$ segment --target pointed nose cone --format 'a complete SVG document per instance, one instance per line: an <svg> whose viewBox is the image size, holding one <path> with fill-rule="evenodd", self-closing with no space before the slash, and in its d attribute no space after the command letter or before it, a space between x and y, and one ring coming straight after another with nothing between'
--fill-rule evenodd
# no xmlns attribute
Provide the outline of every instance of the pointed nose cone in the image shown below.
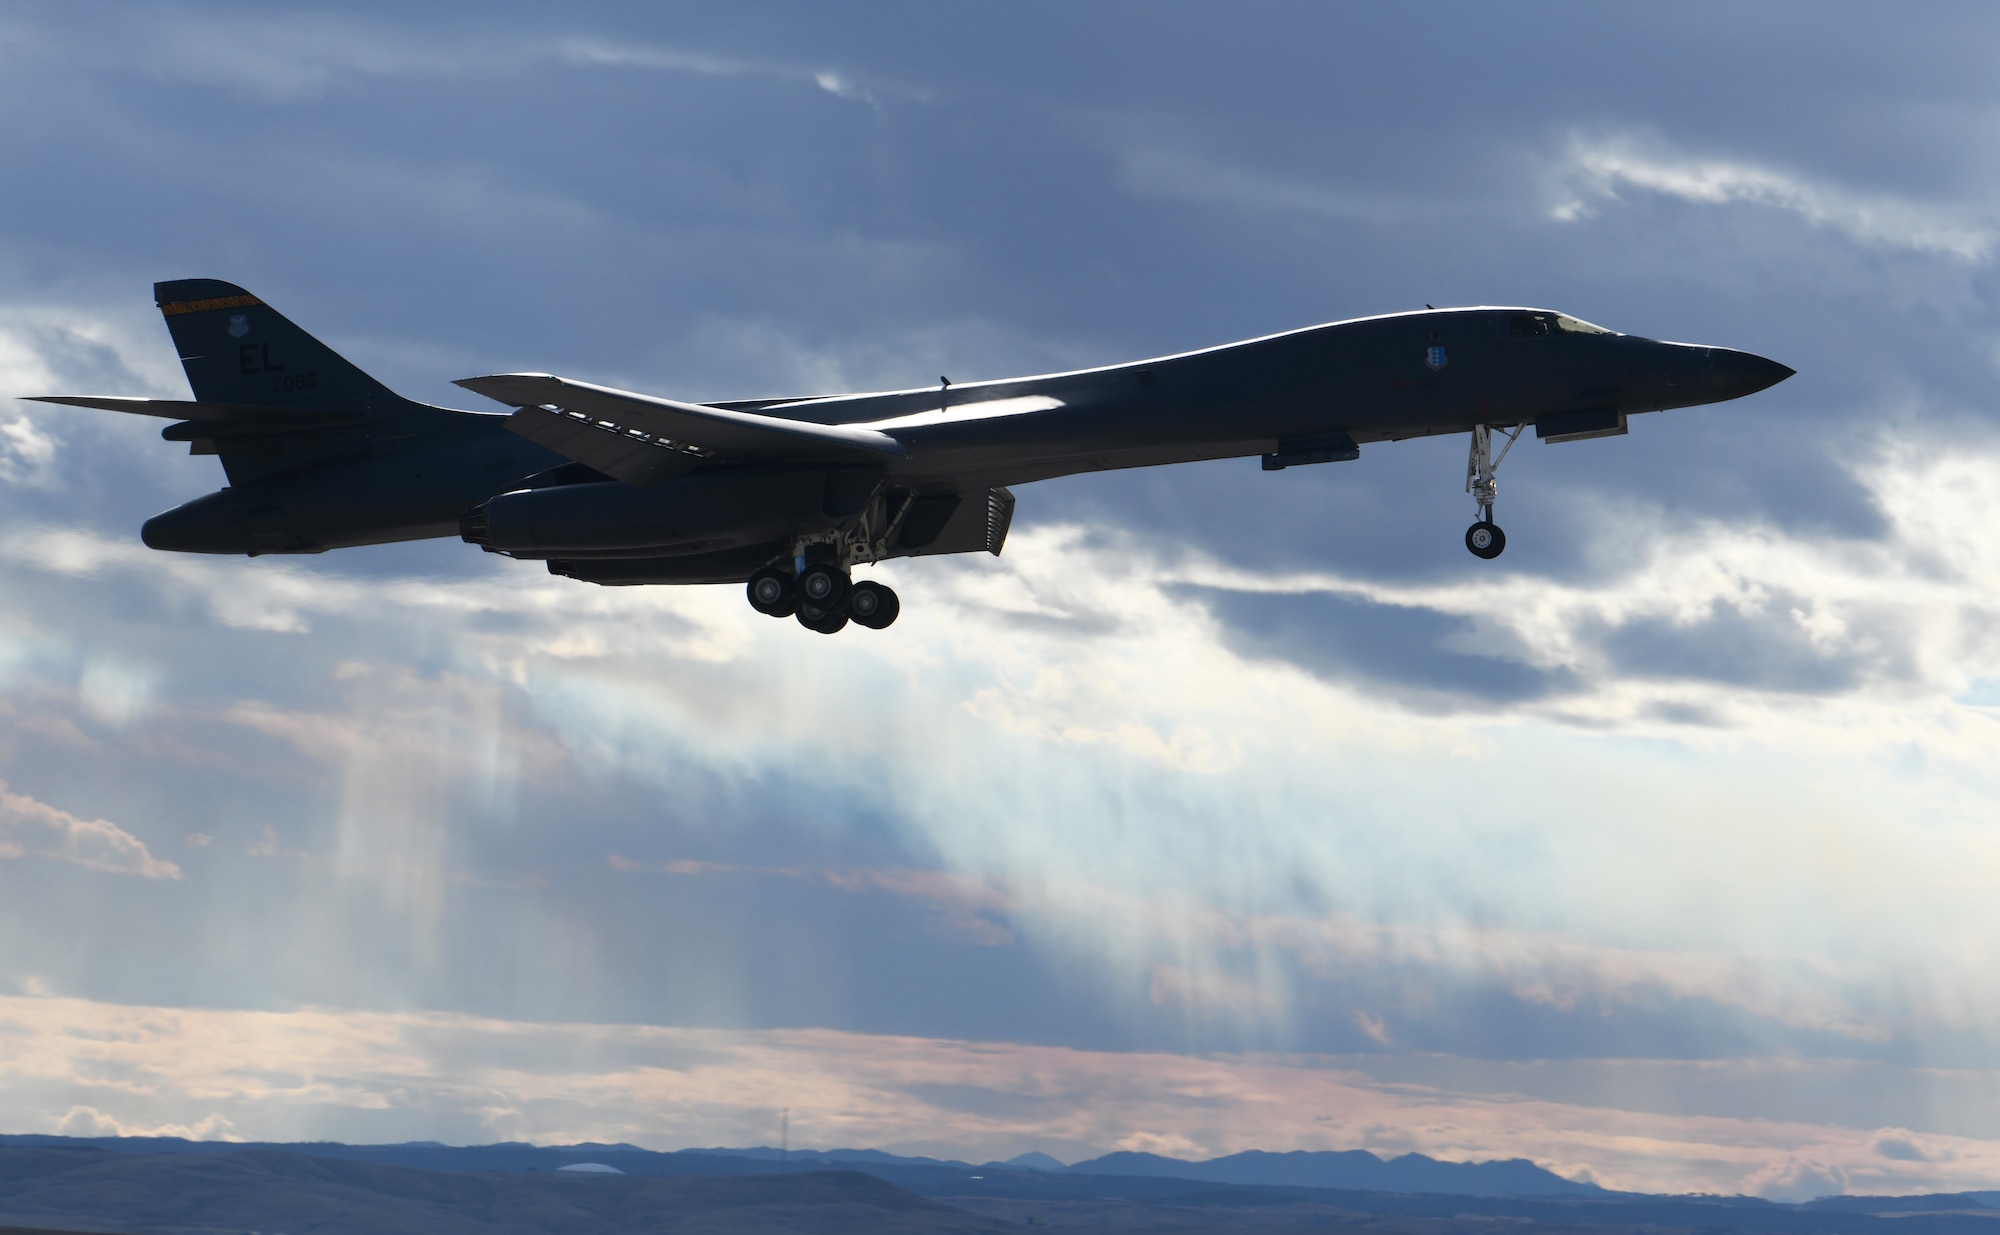
<svg viewBox="0 0 2000 1235"><path fill-rule="evenodd" d="M1737 398L1764 390L1792 376L1796 371L1782 364L1751 353L1725 348L1713 348L1710 360L1711 384L1717 401Z"/></svg>

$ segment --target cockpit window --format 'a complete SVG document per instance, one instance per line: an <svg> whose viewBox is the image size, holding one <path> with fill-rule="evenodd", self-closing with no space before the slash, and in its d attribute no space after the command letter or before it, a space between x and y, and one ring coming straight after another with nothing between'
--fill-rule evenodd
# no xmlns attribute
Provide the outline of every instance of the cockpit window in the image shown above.
<svg viewBox="0 0 2000 1235"><path fill-rule="evenodd" d="M1507 332L1511 337L1520 338L1545 336L1555 333L1586 335L1608 335L1614 332L1565 314L1540 312L1514 314L1507 319Z"/></svg>

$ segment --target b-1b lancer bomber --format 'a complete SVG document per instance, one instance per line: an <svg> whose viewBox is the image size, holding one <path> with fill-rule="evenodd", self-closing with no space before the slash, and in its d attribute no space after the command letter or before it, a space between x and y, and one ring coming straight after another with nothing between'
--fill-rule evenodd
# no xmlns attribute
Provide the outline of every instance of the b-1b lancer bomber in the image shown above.
<svg viewBox="0 0 2000 1235"><path fill-rule="evenodd" d="M1464 541L1477 557L1497 558L1507 541L1494 519L1498 467L1528 426L1549 443L1625 434L1631 414L1719 402L1766 389L1794 371L1750 352L1622 335L1552 310L1498 307L1432 309L1347 320L1162 358L1056 374L880 393L690 402L534 372L467 378L457 384L515 410L501 415L430 407L395 395L240 286L198 278L155 284L155 294L190 383L193 400L54 395L41 401L169 418L162 437L219 458L229 485L148 520L141 536L153 549L220 554L298 553L450 535L573 579L604 585L743 583L756 610L830 634L849 624L886 628L900 610L895 591L850 570L897 557L1002 550L1016 502L1010 487L1081 472L1258 456L1265 471L1352 459L1365 444L1441 434L1470 434L1465 485L1479 512Z"/></svg>

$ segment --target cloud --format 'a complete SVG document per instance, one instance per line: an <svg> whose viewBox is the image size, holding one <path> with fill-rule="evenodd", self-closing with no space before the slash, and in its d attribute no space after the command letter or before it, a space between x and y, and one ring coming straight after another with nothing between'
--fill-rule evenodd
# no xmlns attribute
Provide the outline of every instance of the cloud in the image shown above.
<svg viewBox="0 0 2000 1235"><path fill-rule="evenodd" d="M28 796L12 792L0 780L0 858L43 857L109 873L137 875L144 878L178 880L183 873L174 863L153 857L144 843L107 819L85 820Z"/></svg>
<svg viewBox="0 0 2000 1235"><path fill-rule="evenodd" d="M1757 1170L1744 1180L1744 1192L1776 1201L1798 1202L1848 1193L1852 1181L1849 1172L1840 1165L1828 1163L1811 1156L1788 1156L1783 1160Z"/></svg>
<svg viewBox="0 0 2000 1235"><path fill-rule="evenodd" d="M1594 139L1576 138L1571 140L1559 166L1565 196L1550 210L1556 221L1572 222L1592 216L1604 203L1616 203L1624 192L1652 193L1704 205L1750 205L1781 211L1865 247L1933 254L1983 264L2000 236L2000 222L1988 211L1918 199L1891 193L1866 193L1748 161L1687 156L1651 147L1633 138Z"/></svg>
<svg viewBox="0 0 2000 1235"><path fill-rule="evenodd" d="M62 434L57 428L75 410L14 401L36 395L113 391L138 395L185 397L185 386L176 364L145 338L146 324L135 311L109 315L57 303L0 305L0 484L45 492L62 490L67 484Z"/></svg>
<svg viewBox="0 0 2000 1235"><path fill-rule="evenodd" d="M125 1124L89 1106L75 1105L59 1119L52 1130L55 1135L84 1138L115 1137L176 1137L190 1140L213 1141L239 1141L243 1139L230 1131L229 1121L219 1116L211 1115L191 1124L161 1124L141 1127Z"/></svg>
<svg viewBox="0 0 2000 1235"><path fill-rule="evenodd" d="M114 727L124 727L145 714L153 704L159 688L159 676L156 672L107 657L94 657L86 662L79 681L78 693L85 710L96 719Z"/></svg>
<svg viewBox="0 0 2000 1235"><path fill-rule="evenodd" d="M829 69L805 70L774 63L720 56L655 44L616 43L591 37L573 36L558 40L556 55L562 63L582 67L620 67L721 78L750 77L808 83L837 98L879 106L877 99L847 76Z"/></svg>
<svg viewBox="0 0 2000 1235"><path fill-rule="evenodd" d="M1206 1157L1198 1143L1183 1135L1175 1132L1134 1131L1114 1142L1112 1148L1119 1151L1154 1154L1171 1157L1193 1158L1198 1159Z"/></svg>
<svg viewBox="0 0 2000 1235"><path fill-rule="evenodd" d="M779 72L770 66L747 61L653 44L636 44L573 36L559 40L555 46L555 57L571 65L625 67L717 77L768 76Z"/></svg>
<svg viewBox="0 0 2000 1235"><path fill-rule="evenodd" d="M1255 574L1192 559L1178 568L1189 598L1214 614L1223 637L1248 655L1279 658L1338 680L1384 686L1415 706L1489 707L1502 704L1591 724L1646 727L1646 717L1676 707L1705 719L1741 724L1792 694L1876 701L1897 708L1914 694L1942 702L1995 665L1988 580L2000 561L1969 529L2000 510L2000 488L1985 471L1997 447L1981 434L1959 441L1904 434L1865 442L1868 461L1850 464L1850 477L1888 524L1878 540L1825 540L1743 520L1673 519L1634 502L1598 503L1587 519L1618 530L1617 541L1650 547L1616 561L1609 538L1591 550L1599 567L1575 582L1504 571L1435 586L1312 575Z"/></svg>
<svg viewBox="0 0 2000 1235"><path fill-rule="evenodd" d="M1363 1011L1356 1011L1354 1015L1356 1023L1369 1038L1384 1046L1391 1045L1393 1041L1385 1018Z"/></svg>
<svg viewBox="0 0 2000 1235"><path fill-rule="evenodd" d="M1807 1035L1816 1048L1897 1041L1923 1023L1964 1026L1991 1012L1978 956L1934 948L1938 937L1981 937L1992 907L1950 875L1992 848L1979 780L1991 754L1984 714L1954 695L2000 670L1985 582L2000 566L1976 529L2000 515L2000 461L1988 447L1912 437L1857 456L1855 477L1885 512L1882 543L1831 540L1740 520L1680 522L1638 505L1605 507L1592 521L1615 543L1648 545L1599 573L1554 578L1511 569L1436 582L1385 582L1330 573L1265 574L1072 526L1026 527L999 561L894 564L906 614L888 638L808 642L719 589L594 590L501 562L462 576L367 578L309 563L174 558L71 527L0 539L23 604L52 606L43 620L93 644L113 636L89 611L107 589L198 618L175 635L174 656L216 674L216 702L170 712L178 734L199 719L222 752L256 735L283 747L242 774L295 776L327 821L287 823L284 842L434 924L464 877L535 887L549 858L484 872L467 865L505 836L518 794L712 783L700 812L757 817L810 788L814 820L870 820L904 848L880 861L768 861L634 849L611 813L588 822L626 863L878 892L923 909L937 935L998 950L1017 946L1096 976L1096 997L1119 1016L1193 1018L1215 1042L1365 1041L1350 1017L1317 1022L1303 1011L1334 991L1396 1024L1399 1043L1465 1050L1487 1034L1436 1003L1485 991L1541 1019L1482 1049L1532 1053L1538 1033L1632 1034L1669 1008L1698 1008L1734 1033ZM1226 595L1422 617L1441 660L1564 674L1564 691L1508 697L1430 671L1421 647L1372 658L1353 676L1307 658L1314 629L1246 655L1216 597ZM1703 638L1748 625L1765 641L1808 664L1829 655L1846 673L1814 687L1719 669ZM1920 784L1883 753L1914 741L1928 753ZM1906 816L1912 791L1930 803L1921 834L1881 826ZM1634 630L1680 638L1640 658L1621 637ZM396 658L433 640L444 658L419 671ZM167 714L129 721L131 742L149 741ZM1322 643L1356 642L1352 623L1321 630ZM1661 715L1673 706L1709 717L1699 729ZM1714 906L1698 923L1683 912L1690 896Z"/></svg>
<svg viewBox="0 0 2000 1235"><path fill-rule="evenodd" d="M826 92L840 98L868 103L879 106L873 96L842 75L831 71L818 71L813 76L814 83Z"/></svg>
<svg viewBox="0 0 2000 1235"><path fill-rule="evenodd" d="M1389 691L1409 706L1421 709L1503 705L1571 693L1583 685L1570 666L1529 664L1477 639L1476 620L1421 606L1396 605L1365 597L1320 590L1292 593L1205 588L1195 585L1181 591L1216 616L1225 639L1245 657L1269 658L1303 667L1328 678Z"/></svg>
<svg viewBox="0 0 2000 1235"><path fill-rule="evenodd" d="M103 28L92 46L92 68L113 61L122 69L182 87L216 90L265 104L299 106L331 94L357 95L371 83L382 79L455 77L478 71L503 72L527 58L501 39L451 39L325 13L298 12L281 17L240 12L223 17L166 6L118 26ZM50 57L64 57L69 49L48 30L42 40Z"/></svg>
<svg viewBox="0 0 2000 1235"><path fill-rule="evenodd" d="M849 891L876 890L924 903L938 912L937 926L942 930L980 946L1000 946L1014 942L1014 935L992 917L1003 915L1013 908L1014 899L992 882L974 877L936 871L863 868L825 871L824 878L835 886Z"/></svg>
<svg viewBox="0 0 2000 1235"><path fill-rule="evenodd" d="M1255 170L1193 152L1160 146L1139 146L1119 153L1117 167L1118 182L1129 192L1137 196L1256 215L1290 215L1334 221L1385 224L1417 214L1437 214L1436 204L1413 195L1392 195L1377 188L1325 182Z"/></svg>
<svg viewBox="0 0 2000 1235"><path fill-rule="evenodd" d="M219 20L208 14L171 9L99 34L91 42L91 67L109 63L176 86L219 91L263 104L302 108L328 96L359 97L379 82L453 83L545 71L548 63L583 69L630 68L715 78L755 77L813 85L839 98L876 105L876 99L845 75L829 69L814 70L632 39L584 34L552 35L530 28L492 25L480 31L428 28L325 13L293 13L281 17L236 13ZM61 62L74 54L52 24L6 31L21 48L33 47L43 62Z"/></svg>
<svg viewBox="0 0 2000 1235"><path fill-rule="evenodd" d="M901 868L830 868L753 866L687 859L676 859L646 864L612 853L608 863L615 870L659 873L685 877L720 876L772 877L789 880L815 880L851 893L883 892L923 904L938 913L932 923L933 929L981 946L1000 946L1014 942L1013 934L992 918L1005 915L1015 904L1010 894L986 880L938 871Z"/></svg>
<svg viewBox="0 0 2000 1235"><path fill-rule="evenodd" d="M1900 1162L1929 1162L1948 1161L1955 1156L1950 1149L1930 1146L1926 1139L1918 1136L1907 1129L1890 1127L1877 1130L1869 1140L1867 1149L1881 1157Z"/></svg>
<svg viewBox="0 0 2000 1235"><path fill-rule="evenodd" d="M0 1065L0 1096L13 1111L43 1111L44 1127L77 1135L179 1135L236 1140L333 1139L391 1141L427 1134L456 1143L626 1141L655 1148L772 1142L780 1109L789 1107L794 1143L818 1148L867 1147L985 1160L1036 1148L1078 1158L1121 1146L1202 1158L1275 1143L1312 1149L1380 1148L1461 1160L1521 1157L1588 1170L1608 1188L1755 1192L1794 1198L1853 1189L1948 1189L1978 1186L2000 1169L2000 1140L1928 1136L1954 1156L1892 1160L1875 1151L1881 1134L1812 1123L1653 1114L1504 1094L1481 1097L1423 1084L1378 1084L1332 1057L1240 1054L1193 1056L806 1030L753 1031L501 1020L450 1014L300 1010L280 1013L111 1005L70 998L0 997L11 1049Z"/></svg>

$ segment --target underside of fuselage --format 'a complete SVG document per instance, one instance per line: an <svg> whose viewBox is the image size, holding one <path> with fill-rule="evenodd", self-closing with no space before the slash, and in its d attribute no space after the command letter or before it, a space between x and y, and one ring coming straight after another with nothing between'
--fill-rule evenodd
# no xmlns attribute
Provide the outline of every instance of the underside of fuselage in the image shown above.
<svg viewBox="0 0 2000 1235"><path fill-rule="evenodd" d="M1494 557L1505 544L1491 518L1499 460L1528 425L1547 441L1568 441L1624 433L1631 415L1732 399L1782 381L1792 370L1745 352L1620 335L1547 310L1489 307L1401 313L1334 323L1146 361L1035 377L867 394L687 403L537 374L467 379L460 384L514 407L508 415L435 408L398 397L242 288L209 279L157 284L155 293L193 388L191 401L69 396L47 401L172 418L162 436L220 458L229 486L149 520L141 535L154 549L219 554L297 553L454 535L495 553L544 563L551 574L606 585L748 583L753 606L821 630L892 622L899 604L889 588L850 579L856 564L928 554L1002 551L1014 508L1013 487L1077 473L1255 456L1266 470L1356 458L1362 445L1442 434L1471 433L1467 486L1482 514L1466 539L1475 555Z"/></svg>

